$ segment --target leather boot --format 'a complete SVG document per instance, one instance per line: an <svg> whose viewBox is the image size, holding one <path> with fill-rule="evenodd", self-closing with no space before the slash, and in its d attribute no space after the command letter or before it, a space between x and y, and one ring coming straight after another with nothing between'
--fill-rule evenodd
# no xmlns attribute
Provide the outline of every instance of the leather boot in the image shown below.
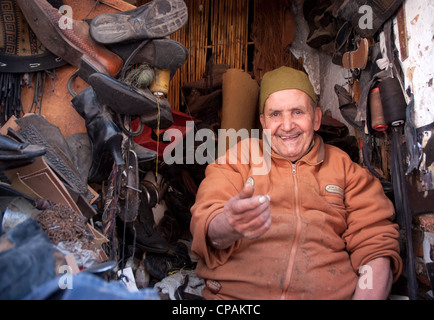
<svg viewBox="0 0 434 320"><path fill-rule="evenodd" d="M154 0L138 7L132 10L109 14L101 14L93 18L90 25L90 32L92 37L98 42L104 44L108 44L145 39L159 38L163 38L175 32L184 26L188 18L188 10L184 0Z"/></svg>
<svg viewBox="0 0 434 320"><path fill-rule="evenodd" d="M92 164L88 176L88 182L100 183L108 178L112 170L113 164L120 165L126 164L122 156L122 146L123 136L120 130L113 121L111 116L98 101L95 92L91 86L78 94L71 100L71 104L75 109L85 120L87 131L91 142L92 150Z"/></svg>
<svg viewBox="0 0 434 320"><path fill-rule="evenodd" d="M79 68L79 76L86 81L88 76L94 72L98 71L111 76L116 76L123 66L123 62L121 58L103 46L95 42L89 35L89 26L85 21L72 20L72 28L61 29L59 21L63 16L49 3L45 0L16 0L28 23L37 37L48 50L75 67Z"/></svg>

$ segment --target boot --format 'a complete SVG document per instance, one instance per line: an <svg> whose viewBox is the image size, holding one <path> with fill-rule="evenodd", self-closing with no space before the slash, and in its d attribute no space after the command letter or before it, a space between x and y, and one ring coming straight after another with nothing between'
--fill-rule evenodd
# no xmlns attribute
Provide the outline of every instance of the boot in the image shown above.
<svg viewBox="0 0 434 320"><path fill-rule="evenodd" d="M92 19L90 26L90 32L92 37L99 43L106 44L118 43L135 40L158 38L163 38L175 32L184 26L188 18L188 10L184 0L154 0L138 7L132 10L110 14L101 14Z"/></svg>
<svg viewBox="0 0 434 320"><path fill-rule="evenodd" d="M28 23L37 37L48 50L79 69L79 76L86 81L88 76L94 72L98 71L111 76L116 76L120 71L124 63L121 58L103 46L95 42L89 35L89 25L84 21L72 20L72 28L60 29L62 14L49 3L45 0L16 0Z"/></svg>
<svg viewBox="0 0 434 320"><path fill-rule="evenodd" d="M95 92L91 86L78 94L71 100L71 104L75 109L85 120L87 131L91 142L92 150L92 164L88 176L88 182L100 183L108 178L112 169L114 162L117 166L125 164L122 155L122 146L123 136L120 130L114 123L110 114L104 110L98 101Z"/></svg>

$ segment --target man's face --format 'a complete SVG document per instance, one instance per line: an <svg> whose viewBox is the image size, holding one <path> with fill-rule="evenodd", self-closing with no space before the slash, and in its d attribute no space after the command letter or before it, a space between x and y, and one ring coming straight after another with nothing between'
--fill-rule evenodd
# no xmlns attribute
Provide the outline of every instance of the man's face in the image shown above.
<svg viewBox="0 0 434 320"><path fill-rule="evenodd" d="M320 108L314 108L308 95L302 91L295 89L288 89L275 92L270 95L265 103L264 113L260 115L260 120L263 128L271 130L271 147L274 152L292 161L295 161L302 157L307 151L313 138L314 132L320 128L322 114Z"/></svg>

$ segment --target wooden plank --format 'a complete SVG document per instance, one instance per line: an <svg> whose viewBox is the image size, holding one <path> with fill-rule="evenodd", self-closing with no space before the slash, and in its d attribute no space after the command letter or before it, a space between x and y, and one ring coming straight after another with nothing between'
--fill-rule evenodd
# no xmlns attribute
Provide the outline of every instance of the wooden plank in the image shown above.
<svg viewBox="0 0 434 320"><path fill-rule="evenodd" d="M401 60L401 61L405 61L408 57L408 49L407 36L406 19L405 8L405 4L403 4L399 10L398 9L397 16L398 34L400 46Z"/></svg>

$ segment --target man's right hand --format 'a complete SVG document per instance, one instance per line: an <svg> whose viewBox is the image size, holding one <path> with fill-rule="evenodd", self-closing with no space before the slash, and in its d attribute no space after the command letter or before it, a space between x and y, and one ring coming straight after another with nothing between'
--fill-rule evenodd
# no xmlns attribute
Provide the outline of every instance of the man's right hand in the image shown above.
<svg viewBox="0 0 434 320"><path fill-rule="evenodd" d="M240 193L228 200L224 207L224 212L220 214L211 221L208 231L208 239L212 246L218 249L223 249L227 248L238 239L245 238L252 240L258 238L267 232L271 225L270 203L270 199L268 195L253 196L254 190L254 182L253 178L249 178Z"/></svg>

